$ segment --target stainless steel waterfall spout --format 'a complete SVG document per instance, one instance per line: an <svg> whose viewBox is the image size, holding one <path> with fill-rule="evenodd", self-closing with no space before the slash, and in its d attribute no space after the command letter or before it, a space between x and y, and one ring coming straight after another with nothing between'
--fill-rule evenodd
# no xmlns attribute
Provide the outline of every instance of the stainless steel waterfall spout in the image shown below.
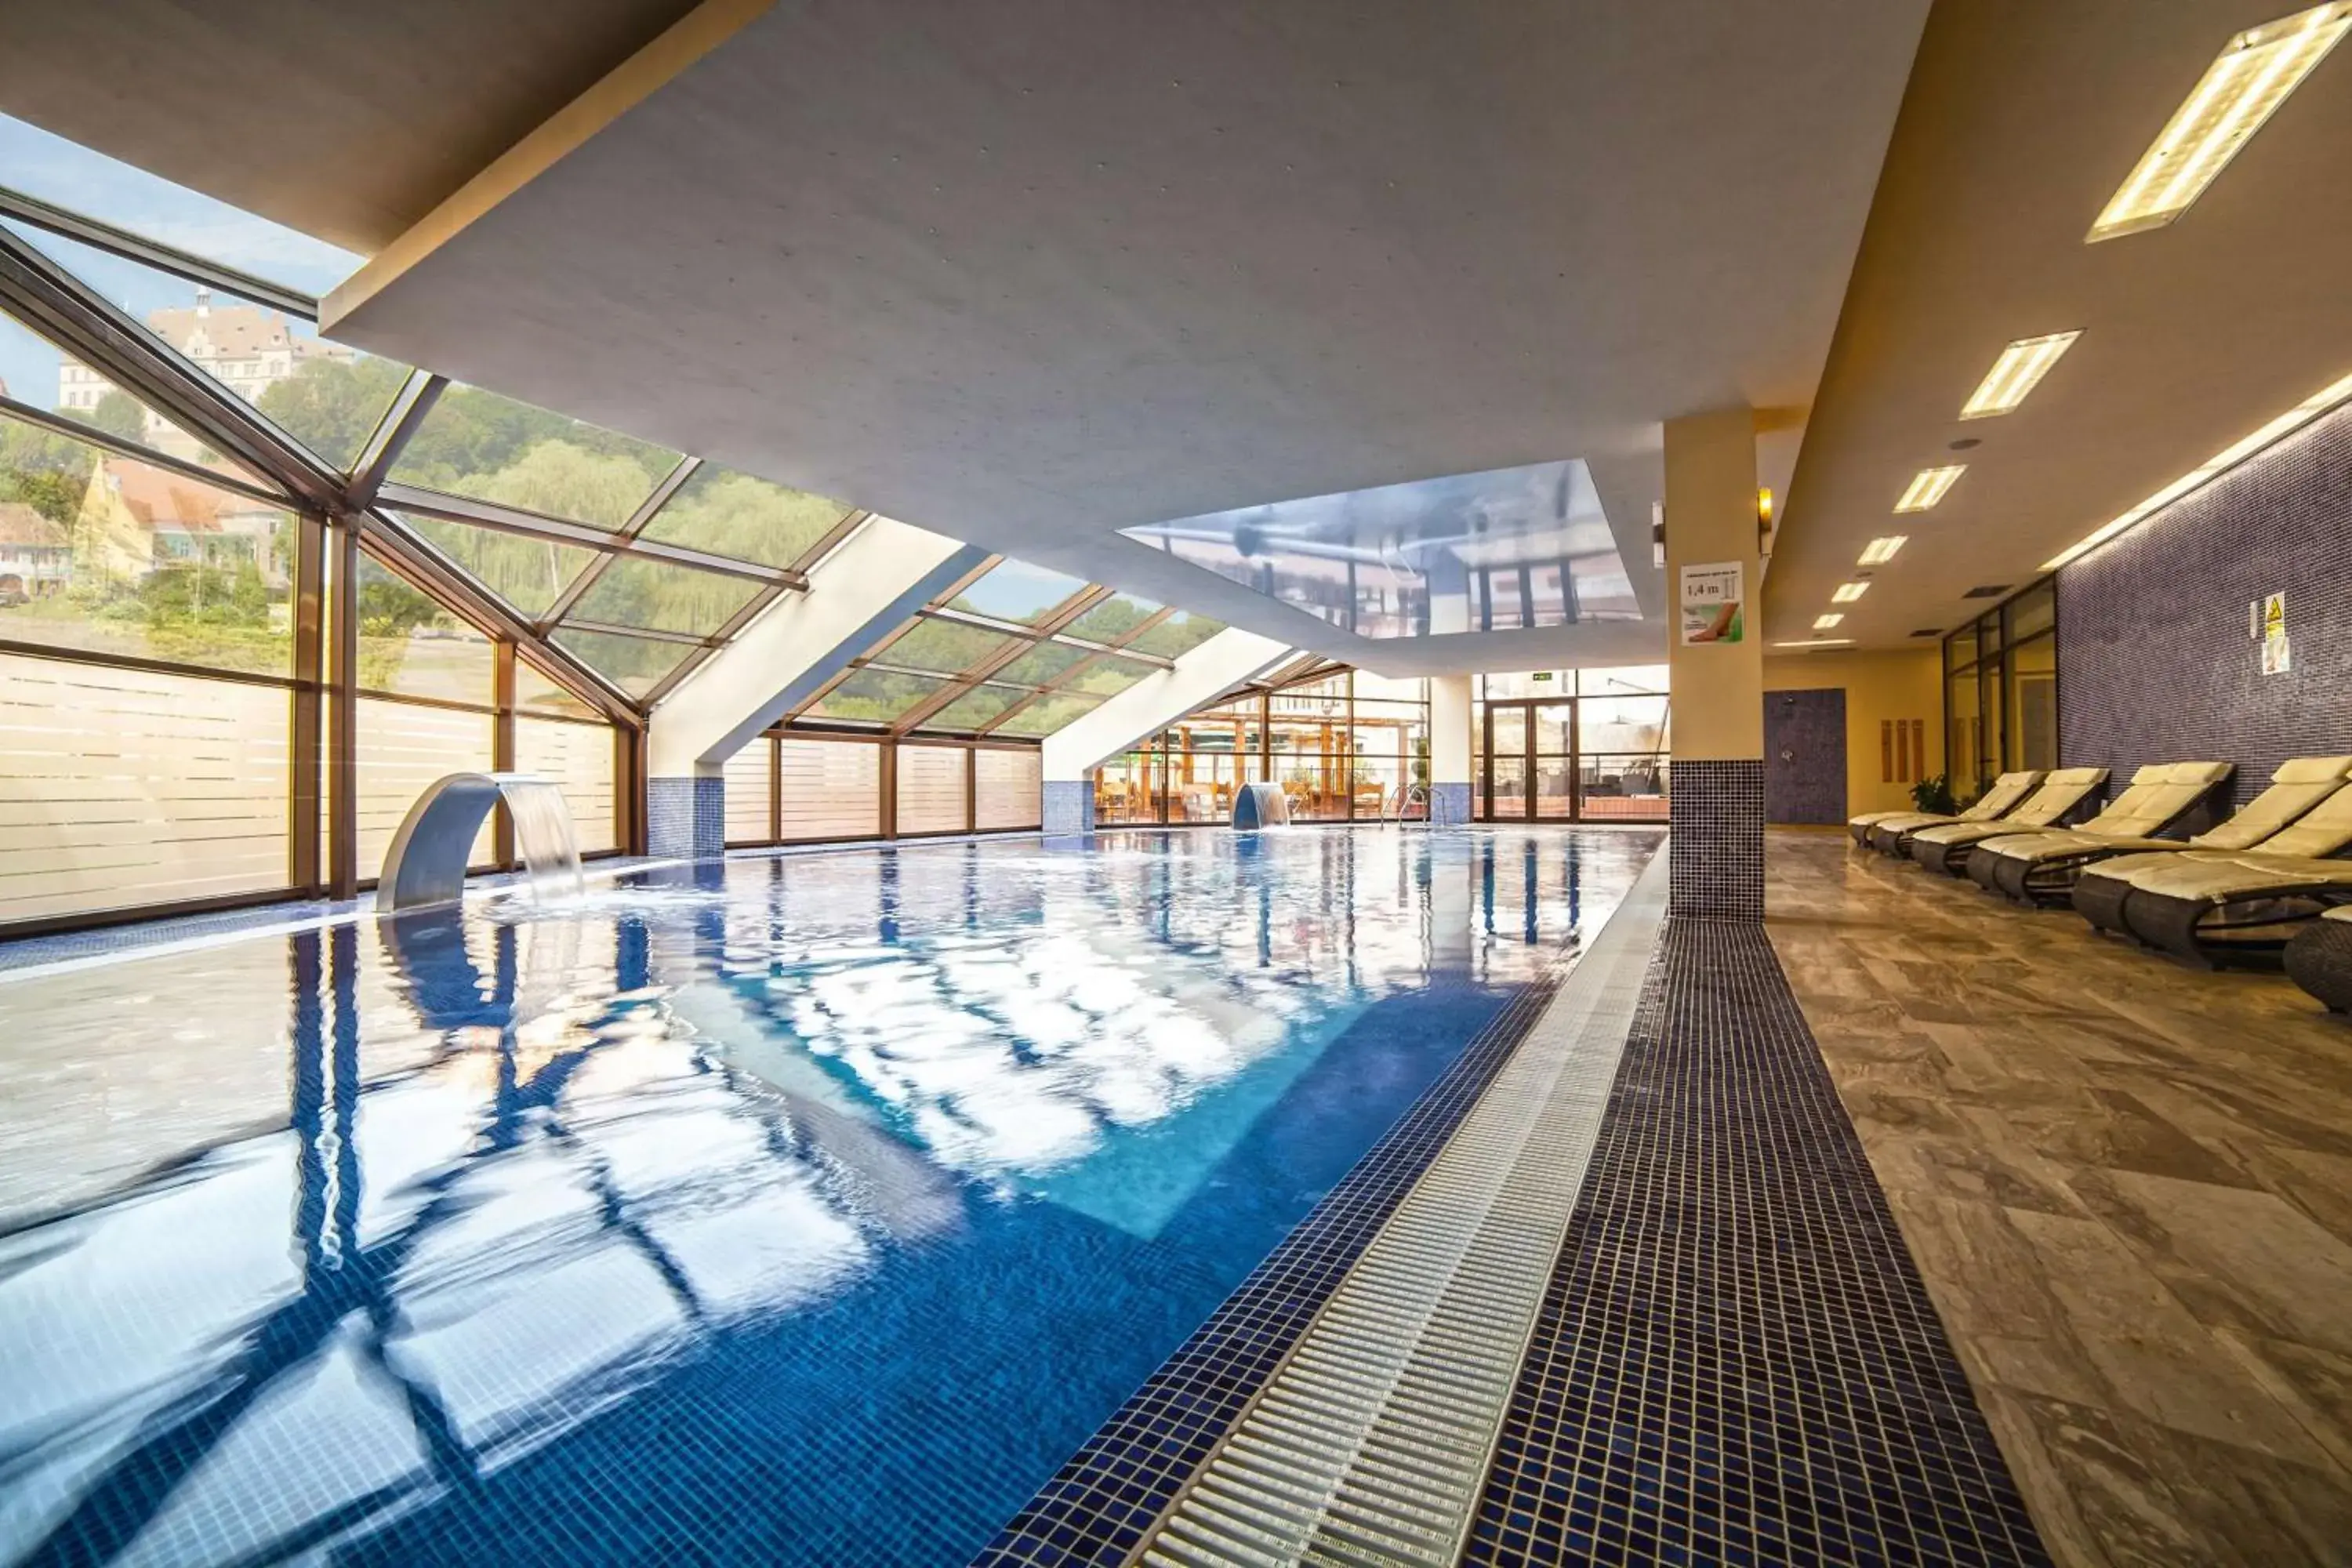
<svg viewBox="0 0 2352 1568"><path fill-rule="evenodd" d="M1277 825L1287 825L1290 819L1286 795L1277 783L1255 782L1244 785L1234 798L1232 826L1238 830L1249 831Z"/></svg>
<svg viewBox="0 0 2352 1568"><path fill-rule="evenodd" d="M569 819L552 783L529 774L463 773L446 775L427 787L411 807L385 855L377 892L377 910L390 913L456 904L461 900L471 847L484 821L504 797L512 807L553 795L553 804L530 811L512 809L519 831L528 826L546 833L553 843L520 847L536 879L553 874L569 876L572 889L577 888L578 858Z"/></svg>

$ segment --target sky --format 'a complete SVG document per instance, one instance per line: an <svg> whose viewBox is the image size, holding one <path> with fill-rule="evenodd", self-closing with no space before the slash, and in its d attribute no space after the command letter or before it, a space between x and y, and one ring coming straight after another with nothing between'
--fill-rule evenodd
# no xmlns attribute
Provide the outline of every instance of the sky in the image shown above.
<svg viewBox="0 0 2352 1568"><path fill-rule="evenodd" d="M11 117L0 114L0 184L261 278L315 294L323 293L355 269L364 258L79 146ZM8 226L139 317L158 307L191 303L193 286L12 222ZM5 317L0 317L0 375L15 398L47 408L57 403L58 355L47 344Z"/></svg>

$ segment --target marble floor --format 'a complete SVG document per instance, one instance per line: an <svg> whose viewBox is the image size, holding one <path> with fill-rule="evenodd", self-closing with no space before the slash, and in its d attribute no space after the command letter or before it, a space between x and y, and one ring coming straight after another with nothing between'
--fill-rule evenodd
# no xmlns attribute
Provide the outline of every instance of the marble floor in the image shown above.
<svg viewBox="0 0 2352 1568"><path fill-rule="evenodd" d="M2096 1564L2352 1563L2352 1029L2277 975L2202 973L2094 934L2071 910L2025 911L1959 881L1853 848L1841 832L1775 828L1768 845L1768 931L1978 1395L2048 1546L2062 1563Z"/></svg>

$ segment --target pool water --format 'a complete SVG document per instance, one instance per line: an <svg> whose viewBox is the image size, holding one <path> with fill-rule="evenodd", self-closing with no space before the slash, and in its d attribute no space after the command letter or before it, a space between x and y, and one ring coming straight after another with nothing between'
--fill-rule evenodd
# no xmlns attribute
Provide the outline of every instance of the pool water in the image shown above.
<svg viewBox="0 0 2352 1568"><path fill-rule="evenodd" d="M1083 849L1020 839L739 859L633 875L561 907L497 900L417 930L348 922L0 978L0 1563L935 1563L964 1561L1226 1295L1518 990L1605 921L1655 843L1653 834L1537 829L1103 835Z"/></svg>

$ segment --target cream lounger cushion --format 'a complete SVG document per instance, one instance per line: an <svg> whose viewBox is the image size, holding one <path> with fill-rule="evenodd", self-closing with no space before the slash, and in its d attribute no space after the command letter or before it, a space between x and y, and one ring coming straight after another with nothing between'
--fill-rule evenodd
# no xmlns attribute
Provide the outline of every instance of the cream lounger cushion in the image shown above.
<svg viewBox="0 0 2352 1568"><path fill-rule="evenodd" d="M2151 842L2160 847L2172 841L2149 839L2149 836L2187 812L2234 771L2229 763L2181 763L2150 765L2137 770L2130 785L2093 819L2072 828L2051 829L2036 834L2010 835L1989 840L1982 846L1996 854L2031 859L2075 848L2096 849L2122 841ZM2216 847L2243 847L2240 844Z"/></svg>
<svg viewBox="0 0 2352 1568"><path fill-rule="evenodd" d="M2186 848L2233 852L2255 848L2341 789L2352 766L2352 756L2292 759L2273 772L2271 785L2223 823L2185 840ZM2007 840L1993 840L1983 847L2000 853L2032 858L2025 847L2030 837L2034 853L2055 852L2054 834L2019 837L2013 848ZM2177 841L2136 836L2122 841L2085 839L2080 847L2127 847L2160 851L2175 851ZM2083 837L2083 832L2065 830L2071 837ZM2104 867L2101 874L2114 874Z"/></svg>
<svg viewBox="0 0 2352 1568"><path fill-rule="evenodd" d="M1976 842L2013 830L2011 824L2043 828L2073 808L2108 776L2102 767L2060 769L2048 773L2035 793L1999 825L1957 820L1922 828L1914 836L1931 844L1953 845L1964 842Z"/></svg>
<svg viewBox="0 0 2352 1568"><path fill-rule="evenodd" d="M1876 812L1850 819L1850 826L1908 826L1958 820L1972 821L1991 820L2001 816L2042 783L2042 774L2038 771L2019 771L2000 774L1981 797L1962 813L1945 814L1907 811Z"/></svg>

